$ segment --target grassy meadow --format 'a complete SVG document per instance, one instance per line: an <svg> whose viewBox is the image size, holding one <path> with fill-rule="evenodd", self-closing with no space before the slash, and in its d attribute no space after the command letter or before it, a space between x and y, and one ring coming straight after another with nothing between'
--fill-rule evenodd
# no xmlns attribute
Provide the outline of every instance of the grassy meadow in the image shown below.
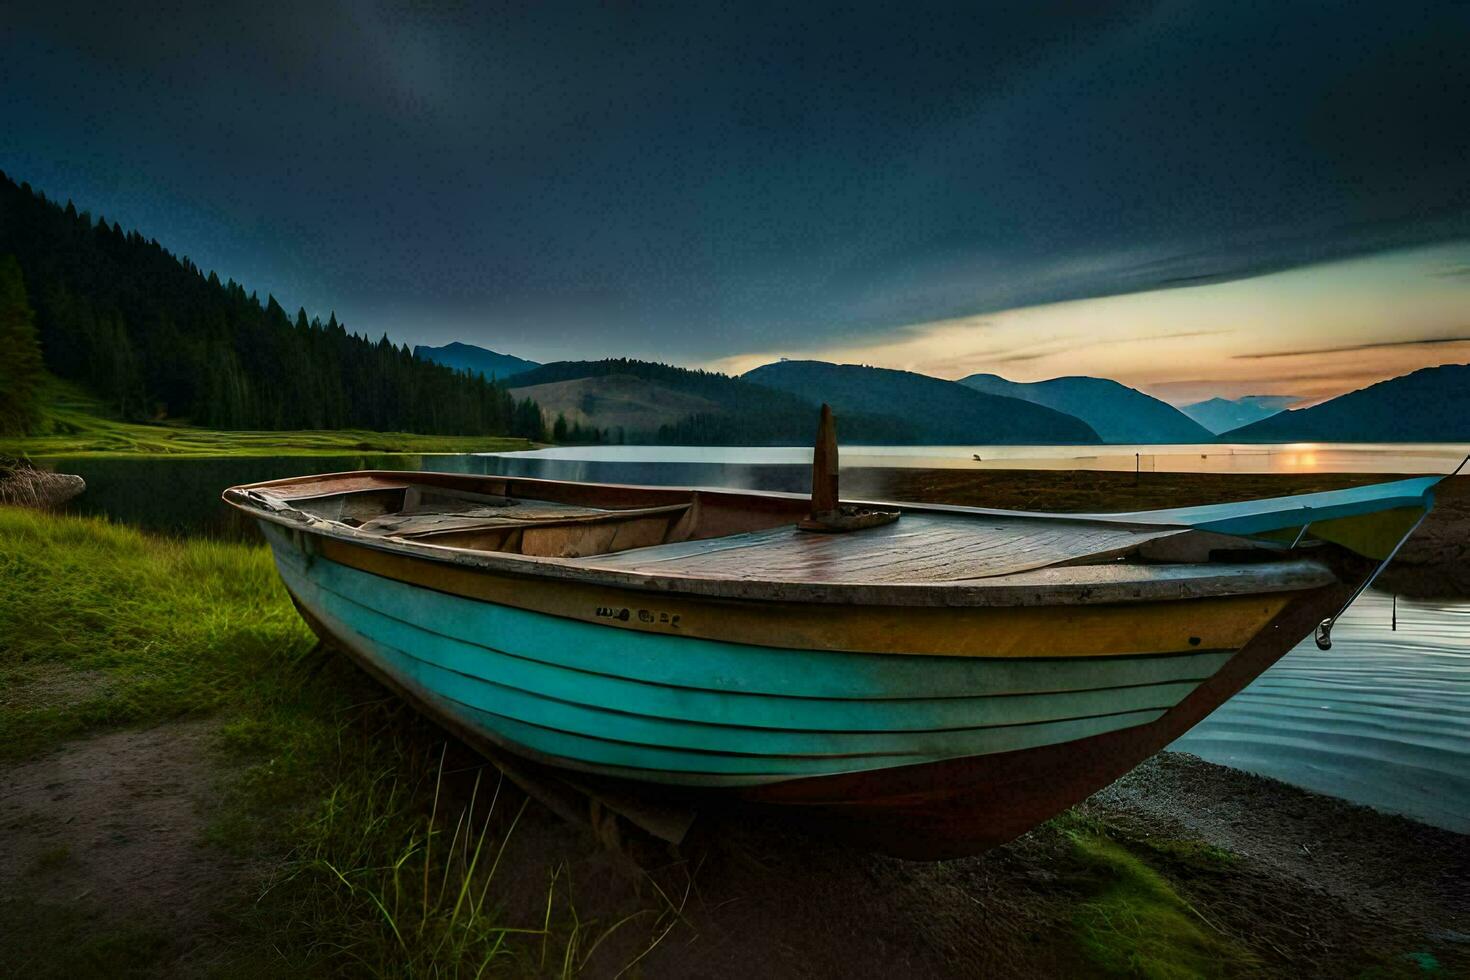
<svg viewBox="0 0 1470 980"><path fill-rule="evenodd" d="M118 420L97 401L77 387L52 377L44 380L42 421L35 434L24 436L0 436L0 455L39 457L159 455L201 457L240 456L304 456L357 455L366 452L397 453L449 453L509 451L534 448L526 439L506 437L429 435L361 430L247 431L212 430L175 422L146 424Z"/></svg>

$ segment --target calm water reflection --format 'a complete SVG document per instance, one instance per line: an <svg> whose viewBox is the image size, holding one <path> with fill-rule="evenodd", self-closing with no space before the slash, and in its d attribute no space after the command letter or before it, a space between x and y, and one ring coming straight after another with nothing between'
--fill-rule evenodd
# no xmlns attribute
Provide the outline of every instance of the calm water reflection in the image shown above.
<svg viewBox="0 0 1470 980"><path fill-rule="evenodd" d="M1334 649L1322 654L1309 640L1175 745L1205 758L1470 833L1470 603L1398 602L1398 632L1390 631L1390 596L1369 593L1360 599L1334 630ZM257 533L218 500L221 491L231 485L290 476L366 468L500 474L589 481L803 490L808 480L809 449L692 449L633 447L593 447L528 454L187 459L67 459L61 468L84 476L89 489L73 503L78 512L100 514L166 533L251 537ZM1348 454L1356 466L1331 455L1332 469L1389 472L1448 472L1465 451L1455 447L1395 447L1395 453L1374 457L1362 447L1317 447L1313 452ZM893 460L853 446L843 458L851 466L892 465ZM933 465L932 447L899 447L911 452L909 465ZM940 447L949 466L969 465L957 452L971 447ZM1276 456L1262 471L1285 465L1286 446Z"/></svg>

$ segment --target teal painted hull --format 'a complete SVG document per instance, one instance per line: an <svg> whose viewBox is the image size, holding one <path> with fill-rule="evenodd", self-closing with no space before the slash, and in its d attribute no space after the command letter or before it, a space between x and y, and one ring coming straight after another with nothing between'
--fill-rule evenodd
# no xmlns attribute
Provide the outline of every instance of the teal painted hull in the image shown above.
<svg viewBox="0 0 1470 980"><path fill-rule="evenodd" d="M901 504L904 521L852 536L798 535L809 502L796 496L444 475L356 471L227 489L226 502L260 520L284 581L311 627L565 816L587 808L600 833L624 818L668 841L680 841L695 813L735 803L766 808L901 857L932 859L971 854L1014 838L1093 793L1175 739L1244 687L1354 595L1361 556L1391 553L1390 532L1429 506L1432 481L1151 514L1062 516ZM1199 528L1270 537L1269 546L1225 550L1217 562ZM1297 541L1322 550L1298 555Z"/></svg>
<svg viewBox="0 0 1470 980"><path fill-rule="evenodd" d="M676 637L587 623L422 589L302 553L280 529L267 527L282 578L305 610L357 656L458 723L511 750L565 767L671 785L760 785L815 776L869 771L1062 744L1154 722L1228 662L1231 652L1207 651L1181 655L1028 660L841 653L781 649Z"/></svg>

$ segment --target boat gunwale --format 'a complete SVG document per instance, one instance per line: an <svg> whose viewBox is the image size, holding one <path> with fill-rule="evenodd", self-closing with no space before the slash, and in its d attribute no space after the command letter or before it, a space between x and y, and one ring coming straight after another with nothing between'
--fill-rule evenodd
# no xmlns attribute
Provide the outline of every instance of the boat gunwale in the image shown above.
<svg viewBox="0 0 1470 980"><path fill-rule="evenodd" d="M347 490L282 498L268 490L351 478L380 480L397 485L411 485L425 475L437 480L498 480L510 483L672 495L697 493L725 498L806 501L807 495L774 491L737 491L720 488L646 486L412 471L359 470L280 479L230 487L221 494L225 502L252 517L291 530L382 553L513 577L575 582L595 586L714 599L829 605L984 607L1125 604L1305 591L1339 581L1328 566L1307 558L1255 563L1056 565L985 578L936 582L866 583L774 580L742 580L605 568L569 559L462 548L356 532L355 528L289 507L287 499L320 499L355 491ZM892 502L885 504L905 511L1011 518L1044 518L1078 524L1121 523L1137 529L1187 533L1190 527L1095 520L1095 515L1053 515L955 506ZM255 502L260 496L274 497L287 506L275 511Z"/></svg>
<svg viewBox="0 0 1470 980"><path fill-rule="evenodd" d="M1221 507L1237 508L1274 501L1299 500L1300 516L1315 522L1360 512L1348 505L1312 506L1321 499L1341 493L1388 487L1413 488L1418 492L1403 495L1395 506L1420 506L1429 511L1434 503L1434 488L1444 479L1444 475L1421 475L1333 490L1244 500L1227 503L1167 508L1145 511L1088 512L1055 512L1012 510L969 505L844 497L839 503L870 508L897 508L912 512L1043 520L1071 524L1120 525L1145 530L1213 530L1220 522L1209 514ZM451 480L495 480L545 486L573 486L605 490L663 494L694 493L730 498L751 498L798 502L811 501L808 493L693 485L651 485L562 480L526 476L403 470L369 470L365 469L276 479L231 487L225 491L255 491L268 488L354 477L369 477L403 484L405 477L447 478ZM299 496L303 500L334 496L342 490ZM1247 520L1259 516L1253 512L1241 515ZM1257 545L1271 546L1268 542L1251 539Z"/></svg>

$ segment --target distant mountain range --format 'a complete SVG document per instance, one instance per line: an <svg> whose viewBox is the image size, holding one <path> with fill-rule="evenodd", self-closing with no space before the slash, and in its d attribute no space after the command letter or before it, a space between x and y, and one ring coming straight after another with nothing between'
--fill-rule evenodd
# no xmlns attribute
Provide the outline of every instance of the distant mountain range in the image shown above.
<svg viewBox="0 0 1470 980"><path fill-rule="evenodd" d="M1449 365L1428 368L1357 390L1309 408L1290 410L1220 435L1219 440L1231 442L1339 441L1343 442L1470 442L1470 365Z"/></svg>
<svg viewBox="0 0 1470 980"><path fill-rule="evenodd" d="M866 444L1098 443L1097 433L1076 418L1024 400L984 394L958 384L913 373L849 365L793 361L767 365L739 378L629 359L556 362L516 375L510 392L516 399L533 398L550 422L560 415L570 424L598 427L603 440L693 444L804 445L814 437L818 405L825 401L837 410L840 437L844 442Z"/></svg>
<svg viewBox="0 0 1470 980"><path fill-rule="evenodd" d="M1217 397L1183 406L1179 410L1212 433L1219 434L1275 415L1283 411L1292 403L1302 400L1296 396L1284 395L1253 395L1234 399L1228 399Z"/></svg>
<svg viewBox="0 0 1470 980"><path fill-rule="evenodd" d="M1285 411L1296 395L1253 395L1234 399L1214 398L1178 408L1110 379L1076 376L1031 383L1013 382L993 374L977 374L952 382L912 372L808 360L788 360L761 366L738 377L629 359L538 363L467 344L414 348L418 358L511 381L513 397L537 402L549 424L560 414L571 424L597 428L604 438L665 443L748 445L804 444L810 440L817 405L827 401L837 412L843 442L877 444L1090 444L1323 441L1354 442L1470 442L1470 364L1429 368L1352 392L1310 408Z"/></svg>
<svg viewBox="0 0 1470 980"><path fill-rule="evenodd" d="M439 347L421 345L415 346L413 352L416 358L430 361L453 368L483 374L487 379L494 378L503 380L538 367L538 363L473 345L455 342Z"/></svg>
<svg viewBox="0 0 1470 980"><path fill-rule="evenodd" d="M1071 415L1022 399L984 393L953 382L905 371L814 361L790 360L764 365L741 376L746 381L798 395L811 401L829 403L839 416L839 435L843 434L843 417L855 413L895 417L915 428L917 442L939 444L1096 444L1101 438L1088 424Z"/></svg>
<svg viewBox="0 0 1470 980"><path fill-rule="evenodd" d="M610 441L711 445L806 445L814 438L817 422L817 404L796 394L774 390L721 374L629 359L553 362L515 377L514 398L533 398L550 420L561 414L570 423L597 426ZM895 417L854 412L841 418L841 432L846 441L863 443L913 443L923 441L917 428Z"/></svg>
<svg viewBox="0 0 1470 980"><path fill-rule="evenodd" d="M1107 443L1199 443L1212 441L1214 433L1167 403L1113 380L1082 376L1072 376L1031 383L1014 382L993 374L974 374L959 380L959 384L990 394L1017 398L1069 414L1084 421Z"/></svg>

